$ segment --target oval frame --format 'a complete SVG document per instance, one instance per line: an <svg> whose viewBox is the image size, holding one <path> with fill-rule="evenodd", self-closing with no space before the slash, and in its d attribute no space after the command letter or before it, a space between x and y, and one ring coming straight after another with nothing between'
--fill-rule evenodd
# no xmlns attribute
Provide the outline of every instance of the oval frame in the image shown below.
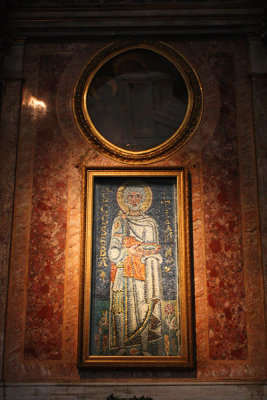
<svg viewBox="0 0 267 400"><path fill-rule="evenodd" d="M188 61L178 52L168 45L162 42L156 42L148 40L119 40L103 48L94 55L88 62L79 77L74 90L73 99L73 111L76 122L84 138L100 152L109 157L118 161L132 164L141 163L145 164L154 162L166 158L171 155L184 145L194 134L200 122L203 109L203 99L201 83L194 69ZM134 151L121 148L115 145L104 138L94 125L87 111L86 103L87 93L90 85L95 75L101 68L105 64L111 59L120 54L132 49L146 49L154 52L164 57L173 64L184 80L188 94L188 104L185 116L179 127L170 138L153 148L140 151Z"/></svg>

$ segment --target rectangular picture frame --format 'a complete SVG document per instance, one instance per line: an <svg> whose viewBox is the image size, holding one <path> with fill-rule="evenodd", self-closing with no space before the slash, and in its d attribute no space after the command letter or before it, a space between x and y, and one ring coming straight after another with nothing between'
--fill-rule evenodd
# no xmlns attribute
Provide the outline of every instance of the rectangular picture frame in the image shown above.
<svg viewBox="0 0 267 400"><path fill-rule="evenodd" d="M190 247L189 191L188 186L188 175L183 169L167 170L84 170L84 200L82 222L82 242L78 355L78 367L137 366L188 368L193 366L193 338L192 293Z"/></svg>

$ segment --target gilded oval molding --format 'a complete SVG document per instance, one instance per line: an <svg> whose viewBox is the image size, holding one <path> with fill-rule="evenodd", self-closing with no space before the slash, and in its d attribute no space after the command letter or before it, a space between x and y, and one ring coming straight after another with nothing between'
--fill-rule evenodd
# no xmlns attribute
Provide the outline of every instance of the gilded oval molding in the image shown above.
<svg viewBox="0 0 267 400"><path fill-rule="evenodd" d="M203 106L202 89L199 79L193 67L180 53L165 43L146 40L120 40L101 49L88 61L80 75L74 90L73 101L73 110L76 122L84 138L98 150L107 156L121 162L128 163L150 163L168 157L180 148L192 137L198 126L201 118ZM165 88L164 79L171 79L175 79L176 92L180 91L182 102L176 98L162 118L160 102L155 118L155 103L157 98L162 95L162 87ZM123 113L128 102L120 99L120 108L116 107L116 100L117 92L126 94L129 87L134 88L134 92L131 92L131 109ZM146 73L127 71L124 66L123 75L120 70L123 62L133 68L134 64L139 64L139 69L143 68ZM153 92L153 99L148 101L148 107L144 107L144 94ZM154 65L158 64L159 71L146 71L151 67L146 67L154 58ZM120 118L125 120L130 111L132 115L128 119L132 125L127 122L121 129ZM164 68L168 70L173 77L169 78L166 74ZM175 96L168 94L167 102ZM145 114L144 123L142 120L143 110ZM113 75L109 73L111 64ZM141 86L143 94L138 92ZM167 87L171 86L168 80ZM149 113L153 116L149 119Z"/></svg>

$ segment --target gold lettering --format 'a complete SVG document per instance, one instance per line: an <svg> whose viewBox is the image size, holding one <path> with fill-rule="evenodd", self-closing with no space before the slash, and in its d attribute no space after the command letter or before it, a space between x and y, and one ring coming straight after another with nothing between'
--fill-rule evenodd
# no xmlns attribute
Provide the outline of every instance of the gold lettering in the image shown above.
<svg viewBox="0 0 267 400"><path fill-rule="evenodd" d="M101 232L102 233L100 234L105 236L107 233L107 226L102 224L101 229L100 227Z"/></svg>
<svg viewBox="0 0 267 400"><path fill-rule="evenodd" d="M99 268L103 267L107 267L108 266L107 259L108 258L104 257L100 259L99 263L98 267L99 265Z"/></svg>
<svg viewBox="0 0 267 400"><path fill-rule="evenodd" d="M100 253L100 257L106 257L106 250L104 246L101 246Z"/></svg>
<svg viewBox="0 0 267 400"><path fill-rule="evenodd" d="M165 255L165 259L166 258L172 257L172 251L171 247L166 247Z"/></svg>
<svg viewBox="0 0 267 400"><path fill-rule="evenodd" d="M163 200L162 199L161 204L165 204L165 206L166 208L168 203L170 206L170 200Z"/></svg>
<svg viewBox="0 0 267 400"><path fill-rule="evenodd" d="M166 226L165 232L172 232L172 230L169 224L167 225Z"/></svg>
<svg viewBox="0 0 267 400"><path fill-rule="evenodd" d="M100 240L100 244L105 246L106 244L106 237L105 236L101 236Z"/></svg>

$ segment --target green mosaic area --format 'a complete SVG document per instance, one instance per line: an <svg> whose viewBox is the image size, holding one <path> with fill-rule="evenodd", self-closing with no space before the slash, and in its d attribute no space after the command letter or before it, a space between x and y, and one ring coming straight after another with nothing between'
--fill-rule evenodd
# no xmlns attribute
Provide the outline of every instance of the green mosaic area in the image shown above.
<svg viewBox="0 0 267 400"><path fill-rule="evenodd" d="M180 355L181 349L181 345L180 324L178 312L175 306L177 302L174 300L167 301L162 301L162 338L154 342L149 343L149 347L148 350L151 355L158 356L175 356ZM109 345L109 301L96 301L94 307L94 323L92 327L91 338L91 354L99 356L112 356L116 354L117 350L110 350ZM136 356L140 355L140 345L126 347L126 356Z"/></svg>

